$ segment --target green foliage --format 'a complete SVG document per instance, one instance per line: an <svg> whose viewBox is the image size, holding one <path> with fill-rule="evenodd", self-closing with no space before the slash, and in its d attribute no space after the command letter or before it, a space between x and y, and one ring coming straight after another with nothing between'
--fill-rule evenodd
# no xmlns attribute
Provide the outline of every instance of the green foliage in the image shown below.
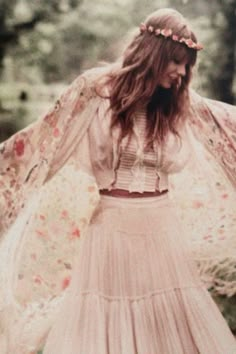
<svg viewBox="0 0 236 354"><path fill-rule="evenodd" d="M101 60L113 61L120 53L120 44L128 31L136 26L151 12L158 8L171 6L183 13L191 22L195 29L200 41L204 44L204 50L199 54L198 79L195 85L199 88L200 92L211 97L218 97L215 89L218 78L224 76L224 69L227 65L227 55L219 57L221 47L227 45L221 36L220 31L224 34L224 29L227 24L227 15L236 0L229 0L225 1L215 0L210 4L204 0L196 2L192 0L155 1L147 0L143 1L137 0L117 0L113 2L106 0L99 0L95 2L76 0L53 0L49 2L45 0L38 2L32 2L28 0L10 0L4 7L6 23L9 28L15 23L20 23L25 15L29 20L39 16L37 24L30 30L19 32L18 42L13 43L7 53L14 59L15 64L14 79L36 84L42 82L51 82L64 80L71 81L80 71L95 65Z"/></svg>
<svg viewBox="0 0 236 354"><path fill-rule="evenodd" d="M218 53L218 45L215 31L213 31L211 26L210 19L206 16L202 16L192 21L192 25L195 30L195 33L197 33L199 42L204 44L204 49L198 53L198 61L197 66L194 71L194 85L197 90L201 92L201 94L210 97L214 97L212 90L212 82L208 78L213 76L215 72L215 67L213 63L215 64Z"/></svg>

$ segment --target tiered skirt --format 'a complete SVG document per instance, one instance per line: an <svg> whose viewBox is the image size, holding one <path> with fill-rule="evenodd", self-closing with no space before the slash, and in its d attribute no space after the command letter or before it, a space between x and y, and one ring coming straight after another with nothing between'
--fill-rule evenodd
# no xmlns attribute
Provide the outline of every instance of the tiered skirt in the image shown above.
<svg viewBox="0 0 236 354"><path fill-rule="evenodd" d="M210 295L201 282L196 266L192 258L187 235L183 230L176 216L174 205L167 195L157 197L137 198L124 198L108 196L102 196L99 204L94 213L86 234L81 239L80 252L77 259L68 293L47 339L43 354L236 354L236 342L227 324Z"/></svg>

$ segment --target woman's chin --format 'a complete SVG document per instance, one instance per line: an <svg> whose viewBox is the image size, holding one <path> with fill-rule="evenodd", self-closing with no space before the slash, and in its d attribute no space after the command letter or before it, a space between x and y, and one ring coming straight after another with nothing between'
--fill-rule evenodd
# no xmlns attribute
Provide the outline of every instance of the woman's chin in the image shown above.
<svg viewBox="0 0 236 354"><path fill-rule="evenodd" d="M166 85L160 85L159 87L164 90L166 90L171 89L173 85L169 84L164 84Z"/></svg>
<svg viewBox="0 0 236 354"><path fill-rule="evenodd" d="M166 89L170 89L172 87L173 83L174 82L167 81L160 84L160 86L161 88Z"/></svg>

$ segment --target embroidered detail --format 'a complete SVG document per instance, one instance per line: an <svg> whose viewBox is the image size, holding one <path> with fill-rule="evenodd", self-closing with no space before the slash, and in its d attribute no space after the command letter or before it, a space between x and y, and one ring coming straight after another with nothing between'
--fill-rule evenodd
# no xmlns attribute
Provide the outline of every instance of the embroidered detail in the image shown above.
<svg viewBox="0 0 236 354"><path fill-rule="evenodd" d="M88 295L96 296L103 299L107 301L118 301L126 299L126 300L131 301L141 301L148 298L152 297L157 296L164 293L172 293L176 292L181 291L181 292L186 291L193 289L197 291L204 289L205 291L205 287L201 284L203 283L200 282L195 285L186 285L177 287L177 286L163 288L150 291L142 295L126 296L121 296L109 295L97 290L84 290L77 294L77 296L90 296Z"/></svg>
<svg viewBox="0 0 236 354"><path fill-rule="evenodd" d="M23 139L19 139L19 140L16 139L14 143L14 150L17 156L19 156L19 157L23 155L24 153L25 148L25 144Z"/></svg>
<svg viewBox="0 0 236 354"><path fill-rule="evenodd" d="M133 129L135 140L136 138L137 147L136 158L133 165L131 169L131 171L133 178L130 184L129 185L129 191L131 192L135 191L144 192L145 188L145 182L146 170L144 164L144 142L142 141L140 131L137 124L137 117L135 116Z"/></svg>

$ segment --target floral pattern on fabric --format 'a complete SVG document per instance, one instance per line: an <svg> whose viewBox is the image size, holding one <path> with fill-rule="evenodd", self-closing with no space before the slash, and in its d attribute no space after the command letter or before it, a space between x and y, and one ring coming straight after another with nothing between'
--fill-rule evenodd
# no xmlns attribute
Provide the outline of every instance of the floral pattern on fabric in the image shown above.
<svg viewBox="0 0 236 354"><path fill-rule="evenodd" d="M75 172L71 165L62 171L61 178L53 178L47 187L47 192L45 196L41 201L36 213L33 217L32 223L27 232L26 241L18 276L18 283L17 298L22 304L26 305L30 299L34 301L49 295L53 296L57 295L69 285L71 272L73 267L73 260L79 252L79 244L89 223L91 215L99 199L98 191L95 184L86 174L79 172ZM63 185L60 183L63 179ZM63 198L60 197L63 192Z"/></svg>
<svg viewBox="0 0 236 354"><path fill-rule="evenodd" d="M95 71L79 76L56 103L55 107L43 118L10 138L0 146L0 226L2 230L2 241L0 249L0 312L0 346L3 354L16 353L8 347L17 348L17 354L28 354L40 348L51 325L58 307L70 283L70 277L79 247L80 240L84 235L92 213L98 200L96 181L84 176L78 171L79 163L73 155L92 120L101 106L102 99L95 94L94 85L94 78L101 74ZM201 158L200 174L194 174L192 167L185 173L173 176L171 189L177 197L180 215L191 235L190 242L197 259L203 265L201 270L210 286L217 277L209 268L217 263L217 257L223 257L219 251L227 248L231 253L236 249L234 232L236 223L232 200L235 192L225 182L225 175L235 188L236 184L235 122L236 108L225 104L204 99L192 92L191 99L192 114L189 118L189 126L195 137L210 154L207 161ZM211 157L221 167L216 178L214 171L210 178L211 185L222 203L218 204L211 200L211 189L205 190L200 178L209 178L208 171L204 170L206 161L211 165ZM232 288L218 282L218 289L224 293L234 294L236 285L231 282ZM34 205L30 197L39 194L41 199ZM212 216L211 221L207 216L204 209L209 209ZM190 196L186 191L193 191L197 191ZM209 223L208 229L204 228L204 222ZM198 162L192 155L196 167ZM23 212L28 208L26 216Z"/></svg>
<svg viewBox="0 0 236 354"><path fill-rule="evenodd" d="M55 164L61 163L57 159L57 154L60 155L60 160L63 165L69 156L71 142L68 140L70 136L69 131L80 113L84 110L85 104L94 96L94 92L85 83L86 79L82 76L77 78L56 103L55 105L47 115L11 137L0 145L0 193L1 219L0 229L6 229L15 219L19 211L24 205L24 200L47 179L49 172L52 176L51 167ZM64 144L66 136L67 138L67 145ZM64 149L68 147L68 152Z"/></svg>
<svg viewBox="0 0 236 354"><path fill-rule="evenodd" d="M202 98L194 92L192 92L191 99L191 107L192 111L190 117L190 123L195 136L207 149L221 166L233 185L236 186L236 107L217 101Z"/></svg>

